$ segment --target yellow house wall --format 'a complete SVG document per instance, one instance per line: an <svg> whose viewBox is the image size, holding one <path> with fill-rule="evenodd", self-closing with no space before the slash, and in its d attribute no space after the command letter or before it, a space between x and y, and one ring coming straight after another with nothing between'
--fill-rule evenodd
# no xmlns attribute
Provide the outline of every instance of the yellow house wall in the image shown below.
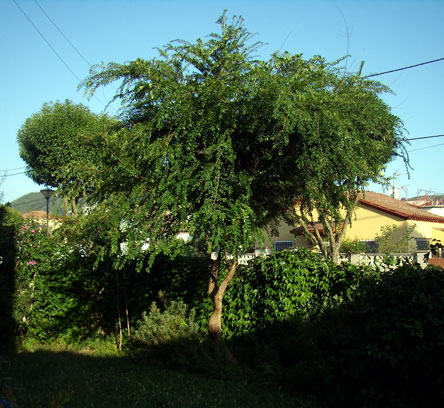
<svg viewBox="0 0 444 408"><path fill-rule="evenodd" d="M295 241L295 235L289 232L295 227L288 225L284 220L279 220L279 223L276 229L277 229L278 235L271 235L271 229L266 229L266 231L263 235L264 242L263 245L266 248L273 248L275 241Z"/></svg>
<svg viewBox="0 0 444 408"><path fill-rule="evenodd" d="M361 203L356 209L355 213L352 219L351 225L347 229L345 235L346 239L370 240L374 239L381 231L381 227L396 225L396 228L394 234L395 239L400 238L407 229L408 225L406 220L398 216L376 208Z"/></svg>
<svg viewBox="0 0 444 408"><path fill-rule="evenodd" d="M353 214L351 225L346 229L345 238L352 240L373 240L381 231L381 227L396 225L394 232L394 236L395 240L400 238L407 230L407 228L414 225L415 229L412 234L413 238L440 239L444 244L444 224L421 221L407 220L401 217L362 203L356 209L354 216ZM264 236L264 247L273 248L274 241L294 241L296 247L312 247L303 236L296 236L289 232L295 227L289 225L281 220L278 227L278 236L271 236L271 242L265 233Z"/></svg>
<svg viewBox="0 0 444 408"><path fill-rule="evenodd" d="M428 222L420 221L408 220L409 225L415 225L415 229L412 235L416 238L424 238L442 240L440 241L444 242L444 224Z"/></svg>

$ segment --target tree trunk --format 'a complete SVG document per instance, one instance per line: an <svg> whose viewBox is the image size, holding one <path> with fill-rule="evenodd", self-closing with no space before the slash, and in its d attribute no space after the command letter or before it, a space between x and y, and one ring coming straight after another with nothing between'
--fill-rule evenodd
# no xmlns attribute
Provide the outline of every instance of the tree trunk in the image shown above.
<svg viewBox="0 0 444 408"><path fill-rule="evenodd" d="M68 215L68 209L69 207L68 200L65 195L64 197L63 195L63 199L64 209L65 215Z"/></svg>
<svg viewBox="0 0 444 408"><path fill-rule="evenodd" d="M210 277L208 293L212 301L213 306L213 310L210 316L208 324L208 334L216 349L223 353L226 363L230 365L236 364L237 362L234 356L223 341L222 334L222 309L223 299L226 289L231 281L237 269L237 255L229 267L227 275L220 285L217 284L217 279L220 271L221 257L219 252L216 260L209 258L210 266Z"/></svg>
<svg viewBox="0 0 444 408"><path fill-rule="evenodd" d="M338 264L339 262L339 247L338 243L336 243L333 246L332 250L331 248L331 259L334 263Z"/></svg>
<svg viewBox="0 0 444 408"><path fill-rule="evenodd" d="M77 217L78 213L77 210L77 204L75 199L71 199L71 206L72 216Z"/></svg>
<svg viewBox="0 0 444 408"><path fill-rule="evenodd" d="M117 269L115 277L116 283L116 294L115 298L116 304L116 342L118 350L122 350L123 333L122 332L121 317L119 301L119 272Z"/></svg>
<svg viewBox="0 0 444 408"><path fill-rule="evenodd" d="M220 348L223 342L222 335L222 302L223 298L220 294L212 297L213 309L209 319L208 326L208 334L210 339Z"/></svg>
<svg viewBox="0 0 444 408"><path fill-rule="evenodd" d="M129 313L127 295L126 291L126 287L125 285L123 291L124 295L125 307L125 312L127 328L127 334L128 338L131 338L131 333L130 328L131 330L130 324Z"/></svg>

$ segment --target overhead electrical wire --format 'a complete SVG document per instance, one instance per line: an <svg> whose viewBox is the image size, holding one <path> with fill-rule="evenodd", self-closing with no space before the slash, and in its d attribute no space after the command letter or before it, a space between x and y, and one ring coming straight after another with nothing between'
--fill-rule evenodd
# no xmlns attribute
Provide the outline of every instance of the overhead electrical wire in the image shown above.
<svg viewBox="0 0 444 408"><path fill-rule="evenodd" d="M420 63L404 67L391 70L383 72L364 76L364 78L368 78L383 75L400 71L409 69L414 68L425 65L442 61L444 61L444 57L437 59Z"/></svg>
<svg viewBox="0 0 444 408"><path fill-rule="evenodd" d="M10 169L6 169L0 170L0 172L4 172L13 171L24 169L26 168L26 166L22 166L22 167Z"/></svg>
<svg viewBox="0 0 444 408"><path fill-rule="evenodd" d="M55 49L38 28L27 14L17 2L16 0L12 0L18 8L54 53L65 66L80 83L80 79ZM91 67L91 64L75 46L51 18L37 1L38 0L34 0L35 3L50 22L74 50L84 61L87 65ZM374 77L410 69L437 62L444 61L444 57L436 59L404 67L373 74L367 75L364 78ZM409 141L433 138L444 137L444 135L434 135L432 136L427 136L415 138L406 138L405 140ZM411 152L443 145L444 144L439 144L423 148L410 150ZM15 175L24 174L27 172L20 172L22 173L6 174L2 177L14 176ZM0 170L0 172L9 171L7 170ZM103 102L98 99L97 100L103 104ZM17 169L9 169L13 171Z"/></svg>
<svg viewBox="0 0 444 408"><path fill-rule="evenodd" d="M408 153L417 151L424 150L426 149L435 147L444 145L444 143L439 143L441 144L431 145L433 146L428 146L421 148L414 149L410 150L408 150Z"/></svg>
<svg viewBox="0 0 444 408"><path fill-rule="evenodd" d="M78 75L74 72L68 64L55 49L51 44L46 38L36 25L23 9L17 2L18 1L14 0L13 1L17 7L22 13L46 43L53 52L77 80L81 83L81 80ZM66 36L58 27L36 0L34 0L37 5L44 14L59 32L63 37L80 56L91 68L91 64L88 61L72 43ZM104 106L106 105L98 98L94 95L95 99Z"/></svg>
<svg viewBox="0 0 444 408"><path fill-rule="evenodd" d="M17 175L26 174L26 170L25 172L22 172L10 174L4 174L0 176L0 177L4 178L2 177L8 177Z"/></svg>
<svg viewBox="0 0 444 408"><path fill-rule="evenodd" d="M39 7L42 12L51 23L56 29L63 37L74 50L86 63L90 68L92 64L86 59L83 55L73 44L64 33L56 24L37 1L38 0L34 0L35 4Z"/></svg>
<svg viewBox="0 0 444 408"><path fill-rule="evenodd" d="M415 140L428 139L433 138L444 137L444 134L439 134L441 135L426 136L422 137L410 138L404 139L410 141Z"/></svg>
<svg viewBox="0 0 444 408"><path fill-rule="evenodd" d="M13 1L22 13L38 33L41 37L43 39L53 52L77 80L80 82L81 80L60 55L46 38L36 25L34 23L31 19L17 2L18 1L14 0Z"/></svg>

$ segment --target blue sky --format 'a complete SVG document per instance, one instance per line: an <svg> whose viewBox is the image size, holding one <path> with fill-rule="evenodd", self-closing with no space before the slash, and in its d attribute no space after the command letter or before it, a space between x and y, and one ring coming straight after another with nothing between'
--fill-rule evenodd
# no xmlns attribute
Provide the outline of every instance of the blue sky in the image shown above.
<svg viewBox="0 0 444 408"><path fill-rule="evenodd" d="M105 62L125 62L139 57L149 59L156 55L154 48L177 38L193 41L219 29L215 22L225 8L230 15L242 15L249 31L257 33L256 40L266 43L259 51L264 60L275 50L303 53L307 58L317 54L331 61L348 54L347 68L353 72L364 59L364 75L386 71L444 57L444 1L404 0L306 1L262 0L214 1L95 0L0 0L0 42L2 90L0 94L0 175L6 175L0 189L4 194L3 201L11 201L27 193L42 189L23 174L25 163L20 159L16 139L17 131L28 117L40 110L43 103L67 99L87 105L94 113L102 111L105 103L112 97L114 88L99 90L97 97L88 102L77 89L79 81L87 76L90 64ZM395 94L383 97L404 123L409 138L444 134L444 61L420 67L378 77L380 81L389 86ZM403 162L398 159L388 165L386 175L398 174L394 182L400 189L401 197L416 195L419 189L444 193L444 138L413 141L409 147L412 170L408 179ZM69 67L64 65L20 10L17 3ZM43 13L42 8L45 12L81 54L77 53ZM372 186L372 191L383 192L380 186Z"/></svg>

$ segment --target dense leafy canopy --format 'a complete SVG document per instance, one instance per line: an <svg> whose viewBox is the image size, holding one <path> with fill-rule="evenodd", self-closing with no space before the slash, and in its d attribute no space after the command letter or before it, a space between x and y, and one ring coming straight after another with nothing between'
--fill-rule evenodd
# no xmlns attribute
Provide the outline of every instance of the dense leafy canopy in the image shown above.
<svg viewBox="0 0 444 408"><path fill-rule="evenodd" d="M89 145L88 140L93 137L107 132L110 128L116 125L116 121L105 115L97 115L81 104L77 105L68 100L64 102L48 103L43 105L42 110L28 118L18 132L18 141L20 149L20 155L28 166L28 175L37 183L67 191L71 190L71 194L78 195L86 189L84 182L72 170L80 165L86 166L95 159L95 150Z"/></svg>
<svg viewBox="0 0 444 408"><path fill-rule="evenodd" d="M227 23L225 13L218 22L222 29L220 34L211 34L206 42L200 39L193 43L180 40L169 44L160 50L160 56L149 61L140 59L124 64L111 63L94 67L89 77L81 84L91 96L98 87L120 80L121 84L115 98L122 101L122 116L127 125L125 129L101 141L103 155L97 168L92 170L97 201L112 203L119 219L131 219L132 226L130 241L135 243L134 250L149 236L151 249L166 250L174 245L176 233L186 229L192 236L206 239L208 252L220 246L233 254L241 248L249 248L261 234L260 228L276 219L298 199L303 207L312 212L314 206L330 214L336 214L342 206L349 207L354 193L362 188L367 180L375 180L384 166L401 145L401 123L379 96L386 88L380 84L343 71L339 61L329 63L319 56L305 61L302 56L276 52L268 61L255 60L253 54L259 44L248 45L251 38L240 18Z"/></svg>

